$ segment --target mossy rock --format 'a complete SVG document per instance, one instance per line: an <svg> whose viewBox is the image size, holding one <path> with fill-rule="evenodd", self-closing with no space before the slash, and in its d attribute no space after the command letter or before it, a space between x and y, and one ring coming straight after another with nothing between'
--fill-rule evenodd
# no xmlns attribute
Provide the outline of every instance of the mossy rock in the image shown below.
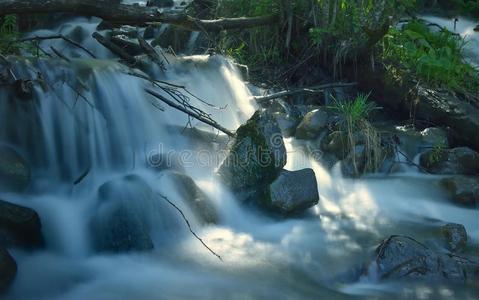
<svg viewBox="0 0 479 300"><path fill-rule="evenodd" d="M420 156L420 165L429 172L435 174L470 175L479 174L479 153L467 147L458 147L460 148L448 149L444 149L440 148L428 150Z"/></svg>
<svg viewBox="0 0 479 300"><path fill-rule="evenodd" d="M230 151L217 172L229 187L235 191L243 190L258 186L269 184L275 179L285 165L287 158L286 150L280 129L276 121L272 115L266 111L260 110L255 113L248 121L237 130L237 136L230 149Z"/></svg>

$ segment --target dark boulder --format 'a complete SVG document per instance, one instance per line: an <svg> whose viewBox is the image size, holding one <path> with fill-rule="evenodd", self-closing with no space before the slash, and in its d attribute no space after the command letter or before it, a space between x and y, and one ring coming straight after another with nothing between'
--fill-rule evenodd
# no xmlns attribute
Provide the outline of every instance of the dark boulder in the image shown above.
<svg viewBox="0 0 479 300"><path fill-rule="evenodd" d="M283 170L278 177L269 187L263 200L266 206L282 214L286 215L301 212L317 204L319 200L318 188L315 174L312 169L304 169L297 171L291 171Z"/></svg>
<svg viewBox="0 0 479 300"><path fill-rule="evenodd" d="M420 156L420 165L429 172L434 174L473 175L479 173L479 153L467 147L458 147L460 148L448 149L444 149L440 148L428 150Z"/></svg>
<svg viewBox="0 0 479 300"><path fill-rule="evenodd" d="M31 176L31 171L29 166L23 157L17 152L13 148L6 146L0 146L0 192L21 192L25 190L28 186L30 182Z"/></svg>
<svg viewBox="0 0 479 300"><path fill-rule="evenodd" d="M380 244L376 250L376 263L377 273L380 279L419 279L431 281L443 281L464 282L467 277L466 269L470 266L466 265L466 260L457 259L453 256L433 251L424 245L409 237L403 236L391 236ZM476 265L470 267L476 268Z"/></svg>
<svg viewBox="0 0 479 300"><path fill-rule="evenodd" d="M17 271L17 265L15 261L8 251L4 248L0 248L0 294L7 292L7 291L12 284L15 278Z"/></svg>
<svg viewBox="0 0 479 300"><path fill-rule="evenodd" d="M273 116L265 110L259 110L243 125L237 131L237 136L231 147L227 156L217 171L219 175L232 190L237 191L242 191L262 185L265 186L272 182L278 175L286 164L287 154L279 126Z"/></svg>
<svg viewBox="0 0 479 300"><path fill-rule="evenodd" d="M43 246L44 242L43 236L41 230L41 223L38 214L32 209L0 200L0 247L12 247L35 248Z"/></svg>

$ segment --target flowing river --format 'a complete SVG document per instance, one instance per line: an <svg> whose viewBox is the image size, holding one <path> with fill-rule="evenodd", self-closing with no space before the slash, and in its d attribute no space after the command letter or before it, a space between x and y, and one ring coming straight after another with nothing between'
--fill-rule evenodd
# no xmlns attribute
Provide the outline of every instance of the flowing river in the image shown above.
<svg viewBox="0 0 479 300"><path fill-rule="evenodd" d="M476 210L454 206L438 186L438 176L424 175L411 167L389 176L373 175L357 180L342 178L337 168L329 171L308 155L302 142L285 138L288 154L287 170L313 168L317 177L320 202L305 215L287 219L273 217L241 204L213 175L219 164L217 153L226 147L227 137L172 108L158 103L144 92L150 82L127 74L127 69L109 59L111 55L87 35L84 45L104 60L90 60L82 53L69 64L47 59L40 63L24 62L17 67L26 75L35 77L32 64L41 71L55 92L46 92L35 86L35 101L17 104L0 100L0 142L14 144L32 159L34 181L26 194L0 194L0 198L32 208L39 213L46 242L45 249L31 252L15 249L11 252L18 264L18 273L7 299L115 300L120 299L373 299L385 298L417 299L478 299L478 288L444 284L387 282L378 281L372 269L367 276L358 274L363 265L371 261L375 248L381 240L393 234L410 235L427 242L444 222L462 223L468 231L471 249L479 250L479 223ZM191 96L191 103L207 112L224 127L234 131L258 109L251 97L255 89L249 88L232 62L222 56L172 56L165 72L155 71L159 79L185 87L208 105ZM222 262L205 248L189 231L179 213L163 200L143 201L137 197L143 191L119 187L119 197L128 203L128 208L139 210L152 226L153 251L117 254L99 253L93 250L90 220L99 214L99 186L132 174L147 183L149 188L166 196L183 209L193 229L213 251L221 256ZM219 220L216 225L203 225L185 205L180 190L154 166L157 153L171 153L173 157L180 157L184 170L213 201ZM51 31L67 33L79 26L93 31L98 20L80 19L70 25ZM81 82L81 96L69 82ZM68 50L62 41L48 42L64 49ZM186 128L189 121L201 132ZM52 32L39 30L38 35Z"/></svg>

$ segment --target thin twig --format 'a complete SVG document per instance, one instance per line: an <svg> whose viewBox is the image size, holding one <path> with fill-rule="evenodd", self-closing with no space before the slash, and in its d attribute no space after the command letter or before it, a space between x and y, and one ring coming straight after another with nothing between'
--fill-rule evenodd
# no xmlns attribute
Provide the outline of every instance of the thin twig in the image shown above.
<svg viewBox="0 0 479 300"><path fill-rule="evenodd" d="M201 242L203 246L207 249L221 261L223 261L220 255L219 255L210 248L197 234L193 231L189 222L182 210L176 205L172 202L165 196L159 193L157 194L166 201L180 213L188 228L190 232L197 240Z"/></svg>
<svg viewBox="0 0 479 300"><path fill-rule="evenodd" d="M61 39L81 49L87 53L93 58L97 58L96 57L91 51L84 47L80 44L63 35L59 34L61 35L40 36L35 36L18 40L18 42L37 41L47 40L56 39Z"/></svg>

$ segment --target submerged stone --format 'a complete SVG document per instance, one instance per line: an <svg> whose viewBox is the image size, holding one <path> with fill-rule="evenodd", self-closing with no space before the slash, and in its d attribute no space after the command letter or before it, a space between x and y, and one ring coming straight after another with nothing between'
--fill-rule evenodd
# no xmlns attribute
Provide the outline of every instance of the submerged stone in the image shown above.
<svg viewBox="0 0 479 300"><path fill-rule="evenodd" d="M297 171L291 171L283 170L276 180L270 185L267 191L267 194L264 200L267 207L286 215L301 212L317 204L319 200L318 188L315 174L312 169L305 169Z"/></svg>
<svg viewBox="0 0 479 300"><path fill-rule="evenodd" d="M144 251L153 249L153 243L150 236L150 224L147 216L148 210L152 208L151 203L155 201L153 191L144 180L135 175L129 175L119 179L110 181L102 185L99 190L99 203L96 210L96 213L91 221L91 228L93 239L93 246L98 251L115 252Z"/></svg>
<svg viewBox="0 0 479 300"><path fill-rule="evenodd" d="M35 248L43 246L44 242L43 236L41 230L41 223L38 214L32 209L14 204L1 200L0 201L0 247L14 247Z"/></svg>
<svg viewBox="0 0 479 300"><path fill-rule="evenodd" d="M226 159L222 163L217 172L220 176L231 189L235 191L240 191L271 183L278 175L286 163L287 157L286 150L279 126L273 116L266 111L259 110L248 121L237 130L237 136L231 147Z"/></svg>

